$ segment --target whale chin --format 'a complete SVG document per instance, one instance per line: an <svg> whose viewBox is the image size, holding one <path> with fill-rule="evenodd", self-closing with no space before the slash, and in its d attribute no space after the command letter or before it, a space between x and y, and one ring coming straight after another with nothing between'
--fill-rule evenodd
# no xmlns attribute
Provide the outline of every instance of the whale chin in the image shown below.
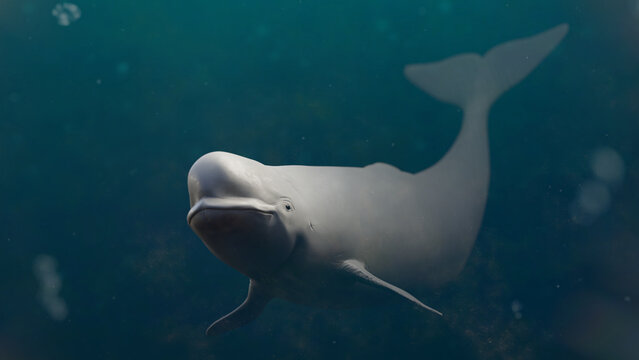
<svg viewBox="0 0 639 360"><path fill-rule="evenodd" d="M254 236L258 236L262 232L266 233L267 228L271 227L275 220L273 214L253 209L202 209L193 214L190 218L189 224L198 235L204 240L207 245L211 242L216 243L219 241L228 241L228 238L242 238L242 234Z"/></svg>
<svg viewBox="0 0 639 360"><path fill-rule="evenodd" d="M292 250L290 244L287 233L283 225L277 218L276 214L255 209L201 209L190 217L190 226L211 252L222 261L247 276L256 279L272 272L284 262Z"/></svg>

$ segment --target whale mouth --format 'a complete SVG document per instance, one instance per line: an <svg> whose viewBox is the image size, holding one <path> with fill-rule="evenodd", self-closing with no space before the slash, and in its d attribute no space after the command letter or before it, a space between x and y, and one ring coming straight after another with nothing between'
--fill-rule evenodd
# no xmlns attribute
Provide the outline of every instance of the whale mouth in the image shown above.
<svg viewBox="0 0 639 360"><path fill-rule="evenodd" d="M274 214L276 210L275 206L254 198L202 198L194 204L187 215L187 222L190 226L192 220L197 214L206 210L233 211L248 211L261 213L266 215L270 215Z"/></svg>

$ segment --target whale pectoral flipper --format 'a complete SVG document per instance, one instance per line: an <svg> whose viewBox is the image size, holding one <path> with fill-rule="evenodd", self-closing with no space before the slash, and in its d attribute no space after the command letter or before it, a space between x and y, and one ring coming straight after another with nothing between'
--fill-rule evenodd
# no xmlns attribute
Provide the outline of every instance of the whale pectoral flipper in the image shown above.
<svg viewBox="0 0 639 360"><path fill-rule="evenodd" d="M408 292L381 279L369 272L361 261L353 259L349 259L342 263L343 269L355 276L359 281L366 284L393 294L398 295L410 301L421 308L428 310L442 316L442 313L424 304Z"/></svg>
<svg viewBox="0 0 639 360"><path fill-rule="evenodd" d="M238 307L235 310L211 324L206 331L206 335L213 336L221 334L243 326L253 321L259 316L266 305L272 298L256 281L251 280L249 286L248 295L244 302Z"/></svg>

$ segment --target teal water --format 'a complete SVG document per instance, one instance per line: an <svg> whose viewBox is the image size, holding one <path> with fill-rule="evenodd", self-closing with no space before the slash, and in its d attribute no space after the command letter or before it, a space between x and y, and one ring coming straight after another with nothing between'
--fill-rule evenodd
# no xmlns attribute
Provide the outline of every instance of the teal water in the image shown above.
<svg viewBox="0 0 639 360"><path fill-rule="evenodd" d="M444 1L196 1L184 2L78 1L79 19L60 19L52 14L56 2L24 0L0 3L0 342L0 359L221 359L244 358L295 359L386 359L390 358L475 359L511 358L530 359L635 359L639 329L639 171L637 139L639 132L639 1ZM318 310L275 300L252 325L212 340L203 335L208 324L243 301L248 280L212 256L185 223L189 204L185 178L190 165L205 152L223 150L271 164L362 166L381 160L407 171L419 171L443 156L459 130L461 113L414 88L401 74L404 64L437 60L463 52L483 52L501 42L537 33L565 21L572 27L564 42L526 79L498 100L490 114L491 186L483 225L467 266L457 280L441 288L428 299L447 316L439 318L397 305L342 311ZM606 183L597 174L613 168L619 176Z"/></svg>

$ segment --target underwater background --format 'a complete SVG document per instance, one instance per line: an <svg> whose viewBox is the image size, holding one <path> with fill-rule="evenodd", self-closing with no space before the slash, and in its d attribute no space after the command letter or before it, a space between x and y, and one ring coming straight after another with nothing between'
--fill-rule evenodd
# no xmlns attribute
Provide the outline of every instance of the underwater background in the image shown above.
<svg viewBox="0 0 639 360"><path fill-rule="evenodd" d="M291 0L263 1L52 1L12 0L0 2L0 359L329 359L497 359L639 359L639 69L639 0L497 1L490 0L324 1ZM224 150L270 164L363 166L380 160L414 173L434 163L445 153L459 131L461 112L422 93L402 76L404 64L434 61L463 52L483 52L502 42L535 34L564 22L572 28L562 43L535 71L496 102L490 114L491 184L483 225L467 265L459 277L431 294L429 304L445 313L443 319L400 304L340 311L310 308L275 300L253 324L214 339L203 336L207 325L243 302L249 280L214 257L187 226L188 197L185 177L193 161L209 151Z"/></svg>

